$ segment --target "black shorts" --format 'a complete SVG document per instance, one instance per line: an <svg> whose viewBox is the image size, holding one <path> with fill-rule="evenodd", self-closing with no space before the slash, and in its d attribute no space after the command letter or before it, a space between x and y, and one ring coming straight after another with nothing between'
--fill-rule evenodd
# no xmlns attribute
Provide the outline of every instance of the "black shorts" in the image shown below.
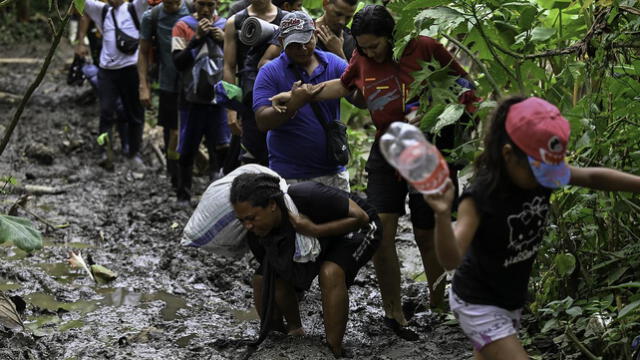
<svg viewBox="0 0 640 360"><path fill-rule="evenodd" d="M171 129L178 129L178 94L176 93L160 90L159 94L158 125Z"/></svg>
<svg viewBox="0 0 640 360"><path fill-rule="evenodd" d="M351 286L354 282L359 270L372 258L379 245L382 235L382 226L377 215L368 225L355 232L342 236L321 239L321 252L315 262L311 263L296 263L296 268L300 270L299 273L306 273L309 278L306 282L309 286L313 280L319 273L322 263L326 261L330 261L335 263L342 268L345 274L345 278L347 287ZM264 254L255 247L259 246L255 238L249 236L249 245L260 264L256 272L257 275L264 275ZM308 286L305 288L296 287L297 290L308 290Z"/></svg>
<svg viewBox="0 0 640 360"><path fill-rule="evenodd" d="M410 192L410 188L408 184L390 164L384 158L379 149L377 140L372 146L365 168L368 174L367 191L366 189L367 200L370 204L376 207L379 213L393 213L401 215L405 214L405 203L407 194L409 194L409 205L411 222L414 228L423 229L433 229L435 225L434 214L431 208L424 200L422 194L415 192ZM456 172L452 170L450 175L457 189L457 179Z"/></svg>

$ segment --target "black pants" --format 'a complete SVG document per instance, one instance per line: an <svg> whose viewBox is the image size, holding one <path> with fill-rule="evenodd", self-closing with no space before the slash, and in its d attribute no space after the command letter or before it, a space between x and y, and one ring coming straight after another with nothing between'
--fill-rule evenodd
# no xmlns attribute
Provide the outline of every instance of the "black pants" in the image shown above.
<svg viewBox="0 0 640 360"><path fill-rule="evenodd" d="M139 83L137 69L135 65L115 70L104 69L100 68L98 74L98 93L100 101L100 120L99 129L100 133L109 132L114 124L116 104L119 98L122 100L122 104L128 127L129 153L132 156L137 155L141 150L144 121L144 110L140 102L138 90Z"/></svg>

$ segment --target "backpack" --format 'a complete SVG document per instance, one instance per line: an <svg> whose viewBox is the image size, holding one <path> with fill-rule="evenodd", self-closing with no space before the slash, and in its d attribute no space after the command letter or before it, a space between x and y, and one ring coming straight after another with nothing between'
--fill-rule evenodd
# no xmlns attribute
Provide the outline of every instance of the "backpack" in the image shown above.
<svg viewBox="0 0 640 360"><path fill-rule="evenodd" d="M125 54L132 55L137 51L139 39L130 36L125 33L119 29L116 19L114 11L112 9L111 13L115 29L116 46L118 50ZM132 19L137 30L139 31L140 27L139 21L133 4L128 2L127 9ZM104 21L106 17L108 10L111 6L105 5L102 10L102 22L104 27Z"/></svg>
<svg viewBox="0 0 640 360"><path fill-rule="evenodd" d="M204 104L213 104L215 97L215 86L223 77L223 49L215 40L207 36L203 45L193 50L195 59L192 67L186 70L181 73L184 93L186 100L191 103ZM191 16L182 20L196 32L197 27L197 20ZM203 46L207 46L207 51L201 51Z"/></svg>

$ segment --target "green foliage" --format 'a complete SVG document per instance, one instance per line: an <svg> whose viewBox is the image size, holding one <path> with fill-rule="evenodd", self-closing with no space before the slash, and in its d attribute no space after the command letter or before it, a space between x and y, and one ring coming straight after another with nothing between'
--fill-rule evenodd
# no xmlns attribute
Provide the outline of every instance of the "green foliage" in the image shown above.
<svg viewBox="0 0 640 360"><path fill-rule="evenodd" d="M85 0L73 0L73 3L75 8L78 12L78 13L82 14L84 11L85 4Z"/></svg>
<svg viewBox="0 0 640 360"><path fill-rule="evenodd" d="M557 105L572 125L569 162L579 166L605 166L640 175L640 103L638 95L640 91L640 6L637 0L533 0L529 1L467 0L400 0L389 5L397 17L394 54L397 58L411 39L420 34L435 37L458 57L478 86L476 93L485 100L478 112L481 122L495 105L496 94L522 94L542 97ZM557 358L549 355L562 353L564 358L578 358L587 351L602 359L631 359L630 343L640 331L640 237L636 232L640 224L640 200L636 194L599 192L571 187L554 192L550 225L532 275L531 289L534 299L528 307L533 321L525 322L529 335L523 341L531 354L537 358ZM449 123L457 114L451 104L432 98L446 93L448 86L431 78L438 70L425 67L415 74L417 84L427 81L433 90L426 96L417 85L412 93L421 95L421 127L426 130L438 130L438 122ZM471 139L463 142L450 156L470 159L481 150L481 142ZM536 338L552 339L552 347L538 348ZM446 39L454 39L467 49L463 49Z"/></svg>
<svg viewBox="0 0 640 360"><path fill-rule="evenodd" d="M0 243L3 243L7 241L13 242L17 247L25 251L29 252L43 248L42 247L42 236L39 231L34 228L32 224L28 219L6 215L0 215Z"/></svg>

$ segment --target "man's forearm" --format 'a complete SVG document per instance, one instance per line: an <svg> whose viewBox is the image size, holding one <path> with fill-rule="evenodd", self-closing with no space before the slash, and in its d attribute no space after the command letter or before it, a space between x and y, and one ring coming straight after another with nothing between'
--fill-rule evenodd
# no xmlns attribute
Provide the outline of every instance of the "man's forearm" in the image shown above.
<svg viewBox="0 0 640 360"><path fill-rule="evenodd" d="M266 131L275 129L279 127L288 121L297 114L297 110L289 109L285 112L281 113L277 111L272 107L261 107L256 113L256 123L260 131Z"/></svg>
<svg viewBox="0 0 640 360"><path fill-rule="evenodd" d="M138 54L138 58L137 67L139 78L140 87L148 87L148 80L147 76L148 68L148 53L151 46L150 45L149 40L145 40L141 39L140 42L140 46Z"/></svg>
<svg viewBox="0 0 640 360"><path fill-rule="evenodd" d="M80 19L76 36L76 42L84 44L84 39L86 35L91 21L90 17L86 14L84 14Z"/></svg>

